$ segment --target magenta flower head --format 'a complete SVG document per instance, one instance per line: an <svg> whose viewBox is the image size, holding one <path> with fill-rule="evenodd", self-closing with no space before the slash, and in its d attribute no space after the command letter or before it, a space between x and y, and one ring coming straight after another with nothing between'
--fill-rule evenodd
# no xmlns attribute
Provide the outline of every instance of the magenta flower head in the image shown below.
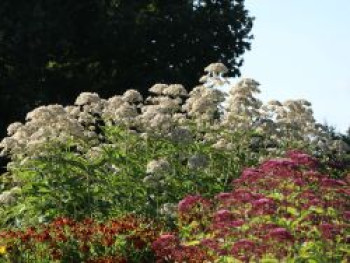
<svg viewBox="0 0 350 263"><path fill-rule="evenodd" d="M224 222L232 220L232 214L229 210L225 209L221 209L217 211L214 215L214 221L217 222Z"/></svg>
<svg viewBox="0 0 350 263"><path fill-rule="evenodd" d="M233 193L233 195L236 200L236 201L245 203L250 202L254 199L254 195L250 190L242 189L236 189Z"/></svg>
<svg viewBox="0 0 350 263"><path fill-rule="evenodd" d="M302 186L306 185L306 183L303 179L299 178L295 178L297 179L294 179L294 184L298 186Z"/></svg>
<svg viewBox="0 0 350 263"><path fill-rule="evenodd" d="M152 247L153 250L157 251L165 249L171 249L171 248L176 246L177 245L179 240L178 239L175 235L171 234L162 234L158 239L153 242Z"/></svg>
<svg viewBox="0 0 350 263"><path fill-rule="evenodd" d="M343 215L343 216L345 220L350 221L350 211L345 211Z"/></svg>
<svg viewBox="0 0 350 263"><path fill-rule="evenodd" d="M205 247L209 248L215 251L218 251L220 246L219 245L218 241L214 239L202 239L200 242L201 245Z"/></svg>
<svg viewBox="0 0 350 263"><path fill-rule="evenodd" d="M288 158L280 158L278 159L273 159L266 161L260 165L260 168L265 172L273 171L281 169L293 169L297 167L297 163L294 161Z"/></svg>
<svg viewBox="0 0 350 263"><path fill-rule="evenodd" d="M345 181L341 180L332 179L328 178L323 178L321 181L321 185L324 187L336 187L345 186L347 185Z"/></svg>
<svg viewBox="0 0 350 263"><path fill-rule="evenodd" d="M189 195L179 202L178 207L178 211L181 213L185 213L189 212L197 205L201 205L208 206L209 204L209 202L205 199L199 195Z"/></svg>
<svg viewBox="0 0 350 263"><path fill-rule="evenodd" d="M235 242L231 250L231 254L235 257L243 261L244 262L249 262L250 258L254 256L254 251L256 247L256 245L253 241L246 239L242 239L236 242Z"/></svg>
<svg viewBox="0 0 350 263"><path fill-rule="evenodd" d="M281 241L291 241L291 243L294 239L292 235L287 229L283 228L275 228L269 231L268 236L269 237L276 240Z"/></svg>
<svg viewBox="0 0 350 263"><path fill-rule="evenodd" d="M226 193L225 192L217 194L215 198L221 201L226 200L232 198L233 198L233 194L231 193Z"/></svg>
<svg viewBox="0 0 350 263"><path fill-rule="evenodd" d="M320 230L323 238L328 239L334 239L335 236L341 233L340 232L339 226L332 224L326 223L322 223L324 224L320 224L319 227Z"/></svg>
<svg viewBox="0 0 350 263"><path fill-rule="evenodd" d="M266 198L263 198L253 201L253 203L252 203L254 207L257 207L265 205L273 205L274 203L275 202L271 199Z"/></svg>
<svg viewBox="0 0 350 263"><path fill-rule="evenodd" d="M263 175L262 171L258 169L252 168L245 168L242 173L240 178L239 179L240 182L243 183L250 183L259 180Z"/></svg>
<svg viewBox="0 0 350 263"><path fill-rule="evenodd" d="M269 214L273 214L275 211L276 210L275 203L272 199L266 198L261 198L252 202L252 208L251 213L256 215Z"/></svg>
<svg viewBox="0 0 350 263"><path fill-rule="evenodd" d="M243 225L244 225L245 221L241 219L237 219L239 220L234 220L227 223L228 226L232 228L239 227Z"/></svg>
<svg viewBox="0 0 350 263"><path fill-rule="evenodd" d="M235 242L232 248L232 252L237 252L241 250L251 250L255 247L255 243L253 241L246 239L242 239L236 242Z"/></svg>
<svg viewBox="0 0 350 263"><path fill-rule="evenodd" d="M315 158L307 154L297 150L290 150L292 151L288 151L286 155L293 161L298 165L299 165L307 166L311 168L316 168L319 164L318 160Z"/></svg>

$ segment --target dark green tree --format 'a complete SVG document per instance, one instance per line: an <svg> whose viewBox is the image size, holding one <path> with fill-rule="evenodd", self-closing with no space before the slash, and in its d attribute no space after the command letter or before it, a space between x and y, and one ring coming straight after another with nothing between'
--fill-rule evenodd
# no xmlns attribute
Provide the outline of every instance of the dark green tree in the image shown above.
<svg viewBox="0 0 350 263"><path fill-rule="evenodd" d="M41 104L57 103L64 104L72 103L75 97L82 91L96 91L103 97L121 93L127 89L134 88L145 94L147 89L156 82L183 83L189 91L196 83L203 68L211 62L221 61L230 67L232 75L239 75L239 69L243 61L242 56L246 50L250 50L252 24L253 20L246 9L243 0L63 0L0 0L0 134L4 135L5 127L11 122L23 119L26 112Z"/></svg>

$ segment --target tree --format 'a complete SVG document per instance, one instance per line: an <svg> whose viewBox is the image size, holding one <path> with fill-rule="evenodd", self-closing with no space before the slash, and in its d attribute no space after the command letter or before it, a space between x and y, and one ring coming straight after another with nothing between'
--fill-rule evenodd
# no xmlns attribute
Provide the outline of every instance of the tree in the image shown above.
<svg viewBox="0 0 350 263"><path fill-rule="evenodd" d="M95 91L105 97L120 93L131 88L137 89L144 94L151 85L157 82L173 83L178 82L185 84L188 90L196 84L201 71L208 64L215 61L220 61L230 66L233 77L239 75L239 67L243 64L242 56L250 47L252 38L251 33L253 19L245 8L243 0L180 0L174 1L156 0L18 0L1 0L0 5L0 113L1 123L0 134L4 135L4 129L10 122L23 119L26 112L41 104L55 103L70 104L81 91Z"/></svg>

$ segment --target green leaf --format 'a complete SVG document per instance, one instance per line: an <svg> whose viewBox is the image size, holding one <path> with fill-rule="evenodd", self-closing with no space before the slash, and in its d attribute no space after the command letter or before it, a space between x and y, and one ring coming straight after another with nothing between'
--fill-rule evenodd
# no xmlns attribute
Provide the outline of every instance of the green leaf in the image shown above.
<svg viewBox="0 0 350 263"><path fill-rule="evenodd" d="M261 260L261 263L279 263L280 261L274 258L265 258Z"/></svg>
<svg viewBox="0 0 350 263"><path fill-rule="evenodd" d="M185 246L195 246L201 243L199 242L201 241L195 240L191 241L189 241L184 243Z"/></svg>
<svg viewBox="0 0 350 263"><path fill-rule="evenodd" d="M287 207L287 212L292 215L297 216L299 215L299 213L297 209L293 207Z"/></svg>

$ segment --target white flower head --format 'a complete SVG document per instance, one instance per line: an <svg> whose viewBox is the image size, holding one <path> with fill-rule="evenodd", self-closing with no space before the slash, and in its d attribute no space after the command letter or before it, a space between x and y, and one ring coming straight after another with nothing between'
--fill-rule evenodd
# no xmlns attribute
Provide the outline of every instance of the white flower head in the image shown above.
<svg viewBox="0 0 350 263"><path fill-rule="evenodd" d="M207 75L203 75L199 80L200 83L205 83L209 80L209 76Z"/></svg>
<svg viewBox="0 0 350 263"><path fill-rule="evenodd" d="M208 65L204 70L205 72L217 74L224 74L228 72L228 70L226 66L222 63L212 63Z"/></svg>
<svg viewBox="0 0 350 263"><path fill-rule="evenodd" d="M186 90L183 85L179 84L172 84L162 90L162 94L165 95L176 97L179 96L187 96L188 94Z"/></svg>
<svg viewBox="0 0 350 263"><path fill-rule="evenodd" d="M162 205L160 209L160 214L172 217L175 217L178 209L178 204L174 203L166 203Z"/></svg>
<svg viewBox="0 0 350 263"><path fill-rule="evenodd" d="M213 148L219 150L227 150L229 151L234 149L232 148L234 148L232 143L227 142L225 139L221 138L222 139L219 139L216 143L212 145Z"/></svg>
<svg viewBox="0 0 350 263"><path fill-rule="evenodd" d="M19 128L23 126L23 124L19 122L15 122L15 123L10 124L7 129L7 133L10 137L11 136L15 133L16 133Z"/></svg>
<svg viewBox="0 0 350 263"><path fill-rule="evenodd" d="M268 105L275 106L282 106L282 103L277 100L272 100L268 102Z"/></svg>
<svg viewBox="0 0 350 263"><path fill-rule="evenodd" d="M14 188L13 188L7 191L2 192L0 195L0 204L3 205L10 205L15 203L17 199L16 196L16 194L20 191L18 187Z"/></svg>
<svg viewBox="0 0 350 263"><path fill-rule="evenodd" d="M80 113L80 107L76 106L67 106L64 108L67 113L74 117L78 117Z"/></svg>
<svg viewBox="0 0 350 263"><path fill-rule="evenodd" d="M89 160L93 161L102 157L104 153L104 152L103 148L99 146L95 146L95 147L90 148L86 154L85 153L85 157Z"/></svg>
<svg viewBox="0 0 350 263"><path fill-rule="evenodd" d="M164 89L168 87L168 85L167 84L163 84L159 83L154 85L149 89L149 92L151 92L157 95L161 95L162 94Z"/></svg>
<svg viewBox="0 0 350 263"><path fill-rule="evenodd" d="M166 173L170 171L170 165L168 161L164 159L160 159L158 160L154 160L150 161L147 165L146 172L150 174L162 174Z"/></svg>
<svg viewBox="0 0 350 263"><path fill-rule="evenodd" d="M75 102L75 105L81 106L83 105L97 103L101 100L98 94L96 93L86 92L82 92L77 98Z"/></svg>
<svg viewBox="0 0 350 263"><path fill-rule="evenodd" d="M122 99L127 102L131 103L135 103L142 102L143 100L143 98L141 94L136 90L131 89L129 90L128 90L123 94Z"/></svg>

